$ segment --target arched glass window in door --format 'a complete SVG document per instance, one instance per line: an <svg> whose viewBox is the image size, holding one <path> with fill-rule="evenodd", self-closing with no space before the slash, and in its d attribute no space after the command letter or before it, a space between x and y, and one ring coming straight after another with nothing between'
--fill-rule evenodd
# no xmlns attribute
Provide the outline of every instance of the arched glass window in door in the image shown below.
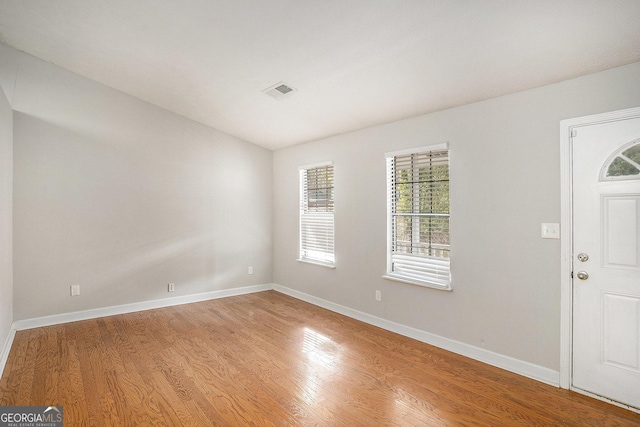
<svg viewBox="0 0 640 427"><path fill-rule="evenodd" d="M640 179L640 138L624 145L607 160L602 170L600 179L601 181L614 180L621 180Z"/></svg>

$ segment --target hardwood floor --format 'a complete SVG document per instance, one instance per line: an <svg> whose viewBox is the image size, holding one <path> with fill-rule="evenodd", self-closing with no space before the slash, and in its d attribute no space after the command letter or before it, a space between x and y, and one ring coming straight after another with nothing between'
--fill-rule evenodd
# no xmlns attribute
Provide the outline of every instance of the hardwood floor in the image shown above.
<svg viewBox="0 0 640 427"><path fill-rule="evenodd" d="M549 426L558 425L587 426L640 426L638 414L568 391L549 386L363 323L314 306L273 291L271 291L17 332L0 386L0 406L21 405L63 405L66 426L389 426Z"/></svg>

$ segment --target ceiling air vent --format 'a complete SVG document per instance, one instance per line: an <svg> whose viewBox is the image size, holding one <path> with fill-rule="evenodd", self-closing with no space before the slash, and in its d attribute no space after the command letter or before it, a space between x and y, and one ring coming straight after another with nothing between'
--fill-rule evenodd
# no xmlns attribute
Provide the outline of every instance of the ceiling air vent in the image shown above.
<svg viewBox="0 0 640 427"><path fill-rule="evenodd" d="M297 90L293 88L282 82L280 82L262 91L266 94L276 99L283 99L291 96L291 95Z"/></svg>

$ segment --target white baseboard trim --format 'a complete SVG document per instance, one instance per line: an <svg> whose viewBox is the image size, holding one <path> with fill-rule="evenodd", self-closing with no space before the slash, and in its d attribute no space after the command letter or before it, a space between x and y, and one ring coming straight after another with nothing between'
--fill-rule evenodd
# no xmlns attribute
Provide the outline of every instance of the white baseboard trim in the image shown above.
<svg viewBox="0 0 640 427"><path fill-rule="evenodd" d="M12 325L9 331L9 333L5 342L1 349L0 354L0 378L2 377L7 360L15 337L16 331L15 327Z"/></svg>
<svg viewBox="0 0 640 427"><path fill-rule="evenodd" d="M47 316L29 319L14 321L13 326L14 331L54 325L83 320L147 310L210 300L264 291L273 289L273 284L264 284L251 286L221 290L175 297L107 307L93 309Z"/></svg>
<svg viewBox="0 0 640 427"><path fill-rule="evenodd" d="M279 292L315 305L364 322L417 340L488 364L538 381L558 387L560 383L560 373L557 371L477 347L390 321L304 293L273 283L273 289Z"/></svg>

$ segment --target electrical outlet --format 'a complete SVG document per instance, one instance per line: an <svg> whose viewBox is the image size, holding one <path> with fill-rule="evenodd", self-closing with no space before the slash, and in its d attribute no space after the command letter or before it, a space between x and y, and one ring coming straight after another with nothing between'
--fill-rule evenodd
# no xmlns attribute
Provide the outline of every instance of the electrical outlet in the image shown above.
<svg viewBox="0 0 640 427"><path fill-rule="evenodd" d="M375 293L375 297L376 301L381 301L381 292L380 290L376 290Z"/></svg>
<svg viewBox="0 0 640 427"><path fill-rule="evenodd" d="M168 286L168 292L174 292L175 288L175 284L173 283L169 283Z"/></svg>
<svg viewBox="0 0 640 427"><path fill-rule="evenodd" d="M253 274L253 268L254 267L250 266L248 268L248 274L251 275Z"/></svg>
<svg viewBox="0 0 640 427"><path fill-rule="evenodd" d="M80 294L80 285L71 285L70 288L71 296L79 296Z"/></svg>

